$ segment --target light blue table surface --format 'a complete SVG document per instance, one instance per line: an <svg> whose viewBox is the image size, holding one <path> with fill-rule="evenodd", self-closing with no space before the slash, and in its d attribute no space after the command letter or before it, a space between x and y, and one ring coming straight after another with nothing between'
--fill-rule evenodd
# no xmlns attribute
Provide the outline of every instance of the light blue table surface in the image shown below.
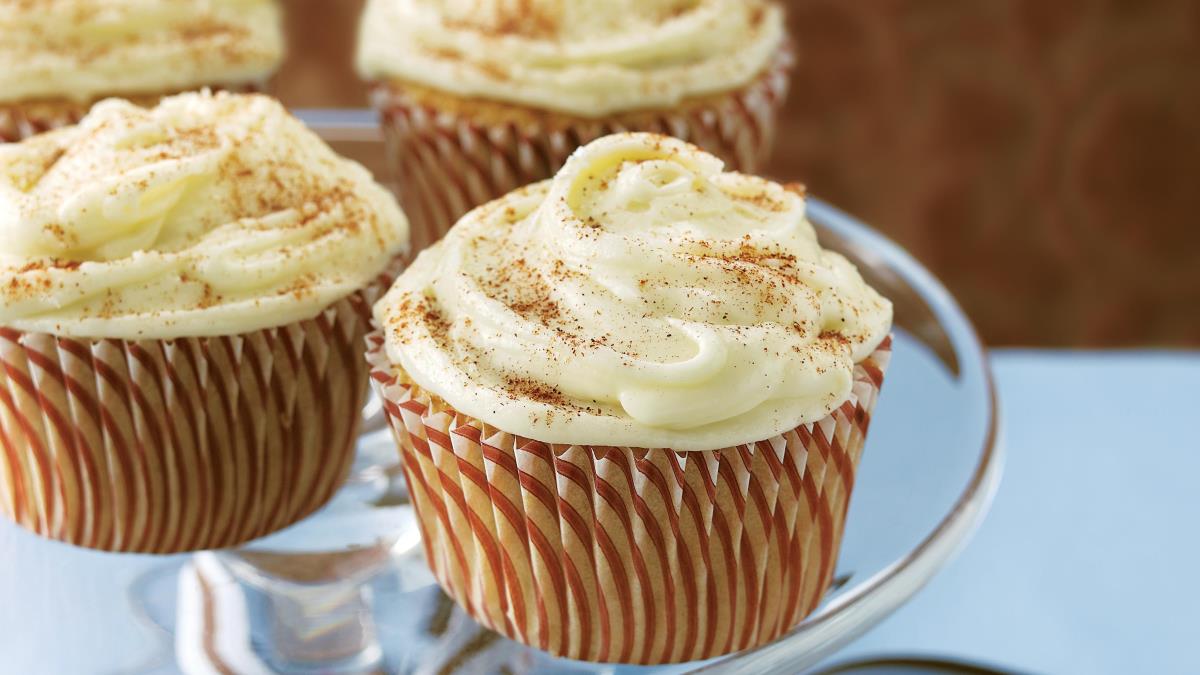
<svg viewBox="0 0 1200 675"><path fill-rule="evenodd" d="M1103 352L1099 353L1002 351L993 356L1002 405L1007 464L1004 480L991 513L970 546L910 603L839 655L834 661L885 654L944 656L987 662L1030 673L1200 673L1200 443L1195 430L1200 408L1200 353ZM117 670L144 669L153 640L135 627L119 645L104 631L86 630L89 609L125 602L124 589L140 572L133 566L103 586L73 579L56 545L47 545L8 523L0 523L0 673L87 672L77 669L46 668L48 663L94 664L89 654L119 655ZM69 645L32 644L25 636L50 636L67 624L82 624L70 631ZM18 572L32 568L61 581L50 588L31 588ZM47 649L64 651L47 660Z"/></svg>
<svg viewBox="0 0 1200 675"><path fill-rule="evenodd" d="M990 514L969 547L908 604L837 657L834 661L884 654L949 656L987 662L1027 673L1200 674L1200 385L1200 353L999 351L992 356L1001 400L1007 460L1004 478Z"/></svg>

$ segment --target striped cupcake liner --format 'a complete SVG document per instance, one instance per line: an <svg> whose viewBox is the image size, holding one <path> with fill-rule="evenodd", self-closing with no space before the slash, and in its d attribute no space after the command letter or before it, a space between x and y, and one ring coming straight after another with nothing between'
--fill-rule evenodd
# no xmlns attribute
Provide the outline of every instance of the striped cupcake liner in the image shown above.
<svg viewBox="0 0 1200 675"><path fill-rule="evenodd" d="M98 99L91 101L76 101L67 99L0 104L0 143L18 142L27 138L44 132L78 123L89 111L91 107ZM215 90L224 90L242 93L252 93L266 90L263 83L210 87ZM162 96L156 95L134 95L126 98L141 106L155 106Z"/></svg>
<svg viewBox="0 0 1200 675"><path fill-rule="evenodd" d="M390 270L369 288L337 302L311 320L234 336L132 341L67 338L0 327L0 509L15 522L43 536L88 548L121 552L166 553L229 547L274 532L305 517L329 500L349 472L367 386L361 346L370 324L371 307L392 277Z"/></svg>
<svg viewBox="0 0 1200 675"><path fill-rule="evenodd" d="M368 338L372 382L380 393L401 453L431 569L445 591L481 624L510 638L559 656L590 661L656 664L701 660L768 643L795 625L818 606L832 580L848 504L871 415L890 355L890 338L855 369L852 396L826 419L757 443L701 453L619 447L549 445L508 434L458 412L413 383L387 359L380 333Z"/></svg>
<svg viewBox="0 0 1200 675"><path fill-rule="evenodd" d="M448 110L437 109L410 94L401 84L377 83L372 90L372 102L381 112L383 131L398 187L398 195L412 227L414 255L441 238L460 217L473 208L531 183L553 177L574 150L596 138L618 132L635 131L655 132L689 141L721 157L732 170L754 173L764 166L773 146L777 115L786 97L793 58L791 50L786 48L757 80L737 92L684 106L678 111L653 111L630 113L603 120L575 120L563 116L564 124L549 126L530 115L501 126L490 126Z"/></svg>
<svg viewBox="0 0 1200 675"><path fill-rule="evenodd" d="M0 142L6 143L17 142L38 134L77 123L89 111L91 103L64 101L60 102L41 102L24 105L12 104L0 107Z"/></svg>

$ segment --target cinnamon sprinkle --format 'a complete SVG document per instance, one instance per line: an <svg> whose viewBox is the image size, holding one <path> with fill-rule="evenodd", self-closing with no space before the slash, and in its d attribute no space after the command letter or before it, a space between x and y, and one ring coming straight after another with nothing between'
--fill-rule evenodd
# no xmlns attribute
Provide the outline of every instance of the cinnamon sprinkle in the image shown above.
<svg viewBox="0 0 1200 675"><path fill-rule="evenodd" d="M530 400L561 408L570 408L574 407L571 401L555 386L528 378L514 376L510 376L505 379L505 391L512 398L517 400L522 399Z"/></svg>
<svg viewBox="0 0 1200 675"><path fill-rule="evenodd" d="M839 365L857 338L825 325L820 260L809 258L806 247L791 248L787 237L774 238L772 233L787 222L774 214L790 214L797 207L791 194L804 196L804 186L797 184L750 191L725 188L719 180L710 184L729 198L723 203L670 195L661 212L682 222L706 214L710 206L739 202L721 225L758 218L733 235L716 228L712 238L700 238L691 224L672 229L650 219L643 232L637 220L621 221L613 217L623 206L617 199L642 200L638 192L614 195L617 176L639 160L629 160L569 176L572 197L556 204L541 200L542 210L530 213L523 192L483 207L453 230L446 245L463 264L421 293L435 293L460 279L472 298L465 304L446 304L469 315L475 306L487 306L480 329L472 328L467 316L455 316L451 326L434 306L438 300L411 294L390 315L401 340L415 338L410 329L427 330L471 381L503 393L507 398L539 403L552 408L551 414L598 414L558 386L558 376L587 377L585 367L649 360L664 364L685 363L696 355L692 327L674 328L675 322L705 324L738 354L727 367L747 367L767 378L776 358L825 370L824 359ZM547 221L550 210L566 207L575 218ZM576 236L599 239L598 250L589 250ZM550 424L543 409L534 424ZM619 306L613 315L605 314L609 301ZM861 311L849 304L840 313ZM522 199L519 215L512 199ZM610 406L591 401L598 411ZM555 237L565 237L559 249Z"/></svg>
<svg viewBox="0 0 1200 675"><path fill-rule="evenodd" d="M293 230L275 253L285 259L306 255L336 255L343 239L359 239L358 248L369 249L374 241L381 251L395 246L393 227L362 187L359 169L351 169L318 140L300 142L308 132L277 103L261 96L184 94L190 100L166 99L159 110L113 101L97 107L86 121L55 133L36 136L9 147L11 163L1 179L17 188L11 198L26 222L17 224L19 236L33 248L5 251L21 258L20 265L0 269L0 303L20 302L52 289L56 283L79 289L83 276L47 275L47 271L74 272L86 262L133 264L143 256L162 256L185 292L161 294L172 311L207 309L230 301L208 284L196 285L205 262L192 255L192 247L205 241L219 227L239 228L249 237L262 230ZM104 199L121 199L164 187L161 163L197 160L194 179L181 174L178 192L162 191L175 203L165 202L165 209L189 210L186 220L167 213L155 239L124 250L125 241L97 242L82 230ZM318 273L272 283L254 291L260 300L283 295L306 301L318 296L323 285L344 280L333 266ZM113 185L86 203L79 222L50 221L81 188L109 181ZM115 301L103 301L98 294L80 291L77 310L107 316L121 309ZM240 124L243 115L279 127L280 140L265 137L255 124ZM102 274L85 282L99 284L120 277ZM208 202L216 208L191 209ZM148 307L124 309L142 314ZM111 180L128 174L131 179L121 182ZM200 25L195 36L209 30Z"/></svg>

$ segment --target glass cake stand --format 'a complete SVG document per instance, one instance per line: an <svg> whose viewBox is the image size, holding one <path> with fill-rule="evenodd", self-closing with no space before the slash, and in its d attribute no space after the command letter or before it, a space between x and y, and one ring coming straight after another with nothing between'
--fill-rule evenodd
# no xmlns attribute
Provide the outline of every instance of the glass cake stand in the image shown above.
<svg viewBox="0 0 1200 675"><path fill-rule="evenodd" d="M967 541L984 516L1000 480L1002 456L997 427L997 407L985 352L968 320L941 284L897 245L833 207L813 199L809 213L825 246L845 253L876 288L896 304L896 326L893 357L858 473L835 580L819 610L783 637L760 648L704 662L656 667L635 667L561 660L507 640L478 626L441 593L424 564L418 534L390 438L369 424L360 440L358 463L350 480L330 504L298 525L236 550L162 557L94 552L44 540L0 519L0 638L5 672L70 673L685 673L795 673L817 664L908 601ZM303 111L302 116L342 152L381 172L383 155L372 115L365 112Z"/></svg>

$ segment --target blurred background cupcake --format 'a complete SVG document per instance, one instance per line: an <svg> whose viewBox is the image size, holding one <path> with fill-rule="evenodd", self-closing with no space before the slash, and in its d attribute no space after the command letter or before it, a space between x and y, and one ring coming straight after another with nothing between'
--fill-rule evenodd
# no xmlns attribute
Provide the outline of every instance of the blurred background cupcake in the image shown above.
<svg viewBox="0 0 1200 675"><path fill-rule="evenodd" d="M0 140L9 142L81 119L93 102L111 96L122 96L152 106L161 96L206 87L246 91L261 90L283 60L284 44L280 9L274 0L46 0L42 2L7 0L0 5Z"/></svg>
<svg viewBox="0 0 1200 675"><path fill-rule="evenodd" d="M373 102L382 112L385 135L397 173L401 202L413 222L415 251L435 241L467 210L525 184L552 176L576 147L604 134L626 130L653 131L689 140L720 156L732 168L752 172L764 165L772 146L777 112L785 97L792 58L780 5L769 0L553 0L449 2L438 0L371 0L364 10L357 61L360 74L373 83Z"/></svg>
<svg viewBox="0 0 1200 675"><path fill-rule="evenodd" d="M45 536L96 549L161 553L232 546L291 524L326 502L348 473L367 385L362 349L372 302L389 283L396 259L406 248L407 224L393 197L360 166L340 157L270 97L224 93L180 94L149 110L115 98L97 104L80 123L0 147L0 397L0 509L16 522Z"/></svg>
<svg viewBox="0 0 1200 675"><path fill-rule="evenodd" d="M856 214L903 245L945 282L992 346L1200 346L1200 313L1178 311L1200 301L1200 230L1192 226L1200 201L1193 178L1200 170L1200 87L1191 86L1200 67L1200 5L1191 0L1140 3L1094 0L1048 3L1035 0L983 0L967 3L897 3L784 0L790 33L801 55L791 79L794 92L780 116L776 150L765 174L784 180L803 180L812 193ZM275 83L285 103L314 107L362 107L368 103L367 89L353 75L354 31L364 0L284 0L293 48Z"/></svg>
<svg viewBox="0 0 1200 675"><path fill-rule="evenodd" d="M700 660L774 641L817 607L830 583L858 462L890 352L891 303L868 286L848 260L819 246L799 188L724 170L719 159L679 140L652 134L615 134L577 149L555 178L516 191L466 214L442 240L422 253L374 309L382 332L373 336L368 358L401 452L430 568L448 594L481 624L511 638L559 656L593 661L650 664Z"/></svg>

